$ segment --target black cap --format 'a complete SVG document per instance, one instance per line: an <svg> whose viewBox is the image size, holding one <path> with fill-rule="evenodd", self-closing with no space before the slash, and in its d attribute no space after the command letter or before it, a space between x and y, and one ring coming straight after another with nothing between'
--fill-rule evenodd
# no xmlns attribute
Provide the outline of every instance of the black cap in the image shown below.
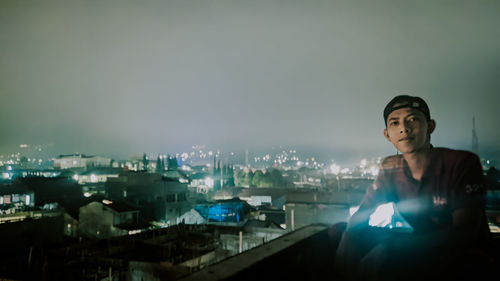
<svg viewBox="0 0 500 281"><path fill-rule="evenodd" d="M400 95L393 98L386 106L384 110L384 121L387 126L387 119L390 114L394 111L398 109L407 107L416 109L422 112L426 116L427 120L430 120L430 112L427 104L422 98L414 96L404 95Z"/></svg>

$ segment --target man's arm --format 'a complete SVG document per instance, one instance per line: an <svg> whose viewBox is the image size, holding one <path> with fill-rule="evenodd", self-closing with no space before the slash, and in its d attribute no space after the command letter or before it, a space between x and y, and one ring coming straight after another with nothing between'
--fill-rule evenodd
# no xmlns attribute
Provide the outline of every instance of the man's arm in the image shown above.
<svg viewBox="0 0 500 281"><path fill-rule="evenodd" d="M369 217L377 205L387 201L387 194L383 187L384 179L383 171L382 169L372 186L368 188L357 212L353 214L349 221L346 229L342 237L338 247L335 259L335 263L336 269L347 275L353 275L356 271L360 261L367 253L383 239L382 234L375 233L376 229L372 234L370 230L373 229L368 226Z"/></svg>

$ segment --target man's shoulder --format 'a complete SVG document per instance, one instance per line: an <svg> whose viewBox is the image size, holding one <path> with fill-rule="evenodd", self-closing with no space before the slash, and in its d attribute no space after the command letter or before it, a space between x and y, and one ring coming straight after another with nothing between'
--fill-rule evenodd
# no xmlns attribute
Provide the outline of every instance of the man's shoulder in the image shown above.
<svg viewBox="0 0 500 281"><path fill-rule="evenodd" d="M437 157L437 158L445 163L449 164L460 163L464 161L479 161L479 157L475 154L469 151L463 150L449 149L451 148L436 147L438 148L433 148L433 152Z"/></svg>
<svg viewBox="0 0 500 281"><path fill-rule="evenodd" d="M383 169L394 169L400 167L403 162L403 156L401 155L392 155L384 158L380 164Z"/></svg>
<svg viewBox="0 0 500 281"><path fill-rule="evenodd" d="M403 163L403 159L402 155L390 155L392 156L385 157L381 162L380 168L387 170L396 169L401 167Z"/></svg>

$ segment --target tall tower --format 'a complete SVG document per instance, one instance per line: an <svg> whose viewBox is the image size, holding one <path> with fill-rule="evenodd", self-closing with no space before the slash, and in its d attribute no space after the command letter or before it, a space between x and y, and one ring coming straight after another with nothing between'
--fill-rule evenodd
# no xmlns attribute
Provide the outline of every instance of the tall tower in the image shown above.
<svg viewBox="0 0 500 281"><path fill-rule="evenodd" d="M479 153L479 149L478 140L476 132L475 123L475 116L473 116L472 121L472 126L473 124L472 131L472 152L473 152L478 155Z"/></svg>
<svg viewBox="0 0 500 281"><path fill-rule="evenodd" d="M249 163L249 155L248 148L246 148L245 153L245 167L248 167Z"/></svg>

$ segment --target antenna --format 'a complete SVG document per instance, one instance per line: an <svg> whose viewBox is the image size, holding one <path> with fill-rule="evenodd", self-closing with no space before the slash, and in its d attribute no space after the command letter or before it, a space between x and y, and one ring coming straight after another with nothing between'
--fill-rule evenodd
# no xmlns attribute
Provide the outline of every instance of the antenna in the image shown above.
<svg viewBox="0 0 500 281"><path fill-rule="evenodd" d="M479 154L479 150L478 139L476 132L475 121L475 116L473 116L472 121L472 152Z"/></svg>

